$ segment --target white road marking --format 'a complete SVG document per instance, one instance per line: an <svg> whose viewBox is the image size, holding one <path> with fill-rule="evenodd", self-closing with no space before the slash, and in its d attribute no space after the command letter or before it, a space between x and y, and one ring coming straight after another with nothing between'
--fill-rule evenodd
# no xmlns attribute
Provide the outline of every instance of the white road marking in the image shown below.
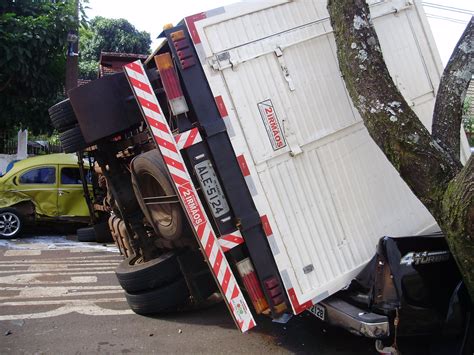
<svg viewBox="0 0 474 355"><path fill-rule="evenodd" d="M101 261L97 260L88 260L90 261L84 260L82 261L78 260L72 260L70 261L66 259L56 261L52 261L37 259L35 260L22 260L4 261L0 261L0 267L13 267L18 266L39 265L62 265L66 263L69 265L85 265L83 266L92 265L117 265L123 259L111 260L105 260Z"/></svg>
<svg viewBox="0 0 474 355"><path fill-rule="evenodd" d="M71 313L76 312L80 314L89 315L99 316L104 315L127 315L135 313L131 309L122 310L118 310L106 309L99 306L93 303L89 302L81 305L74 305L68 304L64 306L54 310L45 312L37 313L33 313L13 315L0 315L0 321L5 320L28 319L34 319L54 317Z"/></svg>
<svg viewBox="0 0 474 355"><path fill-rule="evenodd" d="M19 279L32 280L36 278L42 277L57 276L84 275L110 274L116 272L113 270L91 271L78 271L72 270L71 272L43 273L25 273L26 270L16 270L18 271L13 270L12 273L16 272L20 274L16 274L7 276L0 276L0 284L5 283L9 283L13 281L17 281Z"/></svg>
<svg viewBox="0 0 474 355"><path fill-rule="evenodd" d="M68 260L87 260L91 261L91 259L100 259L100 260L104 259L108 260L107 259L112 258L118 260L123 260L123 257L118 255L90 255L86 256L75 256L67 257L67 261ZM66 259L54 259L57 260L66 260Z"/></svg>
<svg viewBox="0 0 474 355"><path fill-rule="evenodd" d="M71 248L70 251L72 253L89 253L101 251L103 250L95 247L88 247L90 248L85 247L81 247L79 248ZM116 248L108 248L111 250L105 250L107 251L117 253L119 253L119 250Z"/></svg>
<svg viewBox="0 0 474 355"><path fill-rule="evenodd" d="M60 286L46 287L38 286L30 287L26 286L22 287L0 287L0 292L1 290L6 291L22 291L26 289L39 289L37 290L46 289L53 289L53 288L59 291L59 289L70 290L68 291L74 292L84 290L122 290L121 286L111 285L101 285L99 286L63 286L65 287Z"/></svg>
<svg viewBox="0 0 474 355"><path fill-rule="evenodd" d="M79 243L60 237L38 239L41 241L24 239L20 241L0 241L0 247L8 249L0 262L0 290L0 308L4 310L8 307L15 307L15 312L21 312L23 307L40 306L57 306L52 310L44 312L31 313L31 308L26 310L25 314L0 315L0 320L37 319L58 316L75 312L87 315L122 315L135 314L129 309L116 310L105 308L104 304L111 303L126 303L122 288L117 285L97 285L98 275L114 273L117 266L123 259L118 253L118 249L112 245L105 246L94 243ZM8 260L8 256L31 256L42 255L43 250L51 252L65 250L70 253L85 253L84 255L70 256L64 256L60 259L30 258L21 258L24 260ZM3 292L15 292L12 294L1 294ZM100 252L104 255L91 254ZM85 295L93 298L84 299Z"/></svg>
<svg viewBox="0 0 474 355"><path fill-rule="evenodd" d="M25 301L21 301L3 302L1 306L28 306L51 305L88 305L92 303L105 303L122 302L126 301L124 296L119 298L106 298L98 300L45 300Z"/></svg>
<svg viewBox="0 0 474 355"><path fill-rule="evenodd" d="M109 267L105 267L87 268L87 271L83 271L83 268L44 268L46 269L39 268L33 269L27 268L29 269L9 270L0 270L0 274L10 274L27 273L50 272L58 271L57 275L65 274L66 271L68 275L75 274L80 275L95 274L97 273L94 271L103 271L107 270L111 271L115 271L116 266L111 266ZM64 271L64 273L59 273L59 271Z"/></svg>
<svg viewBox="0 0 474 355"><path fill-rule="evenodd" d="M84 266L76 267L73 268L68 265L32 265L28 267L27 271L45 272L56 271L86 271L91 272L97 270L97 271L102 270L111 270L116 269L116 265L101 265L90 267L85 268ZM1 273L6 271L0 271Z"/></svg>
<svg viewBox="0 0 474 355"><path fill-rule="evenodd" d="M69 297L73 296L76 297L81 296L79 297L86 296L112 294L122 294L124 290L110 290L83 292L76 292L68 294L67 293L63 294L57 294L51 295L51 291L47 290L44 295L39 295L35 292L33 296L27 292L27 293L20 292L20 295L13 296L9 297L0 297L1 301L7 300L16 299L14 300L36 298L40 299L45 298ZM67 302L69 299L64 299L63 303ZM93 299L96 301L100 301L100 299ZM5 305L6 302L1 304Z"/></svg>
<svg viewBox="0 0 474 355"><path fill-rule="evenodd" d="M49 280L45 281L39 280L36 278L45 276L68 275L72 275L65 273L59 273L57 274L28 274L12 275L8 276L0 277L0 284L60 284L83 283L97 283L97 276L70 276L70 280ZM102 272L91 273L94 274L113 273L113 271L100 271ZM78 274L83 274L82 272ZM76 274L78 273L71 273Z"/></svg>
<svg viewBox="0 0 474 355"><path fill-rule="evenodd" d="M32 256L41 255L41 250L7 250L6 252L5 250L4 256Z"/></svg>

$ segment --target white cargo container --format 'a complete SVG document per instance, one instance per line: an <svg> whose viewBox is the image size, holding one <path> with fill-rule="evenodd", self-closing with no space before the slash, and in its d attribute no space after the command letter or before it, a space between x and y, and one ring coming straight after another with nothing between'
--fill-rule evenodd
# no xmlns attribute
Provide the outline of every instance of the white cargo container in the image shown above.
<svg viewBox="0 0 474 355"><path fill-rule="evenodd" d="M318 302L346 286L373 255L378 239L385 235L415 235L439 229L434 219L414 195L369 136L359 114L352 104L339 70L334 39L325 1L276 0L239 3L187 18L186 22L213 93L229 115L225 118L228 131L237 156L243 155L249 171L246 180L260 215L267 216L272 232L269 242L294 311L299 312L300 305ZM385 60L395 83L418 116L429 129L442 66L420 1L391 0L387 1L370 1L372 18L380 41Z"/></svg>

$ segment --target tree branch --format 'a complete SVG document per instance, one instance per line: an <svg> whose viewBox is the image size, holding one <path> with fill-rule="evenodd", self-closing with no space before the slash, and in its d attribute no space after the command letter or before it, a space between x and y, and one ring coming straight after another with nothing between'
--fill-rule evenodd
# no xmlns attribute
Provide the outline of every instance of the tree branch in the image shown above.
<svg viewBox="0 0 474 355"><path fill-rule="evenodd" d="M328 8L337 46L337 54L339 63L348 91L366 126L370 135L418 198L430 211L437 221L441 214L440 207L443 196L449 182L461 168L460 164L454 160L431 138L430 134L407 103L393 82L383 58L378 38L372 25L368 6L364 0L328 0Z"/></svg>
<svg viewBox="0 0 474 355"><path fill-rule="evenodd" d="M445 149L450 154L453 159L459 160L460 152L460 129L462 121L462 111L464 99L472 76L474 73L474 17L472 17L463 34L458 42L442 75L436 99L433 117L432 132L433 139Z"/></svg>

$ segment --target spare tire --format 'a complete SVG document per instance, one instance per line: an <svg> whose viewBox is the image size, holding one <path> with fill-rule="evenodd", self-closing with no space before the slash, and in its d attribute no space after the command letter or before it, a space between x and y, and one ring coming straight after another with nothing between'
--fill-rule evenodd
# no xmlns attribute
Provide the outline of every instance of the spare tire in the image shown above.
<svg viewBox="0 0 474 355"><path fill-rule="evenodd" d="M144 198L151 197L157 197L172 196L176 194L160 153L156 150L151 150L136 157L132 162L132 182L137 200L148 222L154 227L156 233L169 241L175 241L187 235L189 230L187 221L179 203L173 203L149 205L145 205Z"/></svg>
<svg viewBox="0 0 474 355"><path fill-rule="evenodd" d="M175 310L180 306L186 303L189 298L189 291L183 277L173 283L150 291L133 294L125 292L126 299L131 309L136 313L142 315L146 315L155 314L163 312Z"/></svg>
<svg viewBox="0 0 474 355"><path fill-rule="evenodd" d="M59 134L60 139L62 148L65 153L74 153L82 150L87 147L83 136L79 126L75 125L74 127L67 130Z"/></svg>
<svg viewBox="0 0 474 355"><path fill-rule="evenodd" d="M140 261L138 257L132 256L126 259L120 263L116 270L117 279L124 290L131 293L153 289L175 280L182 274L177 259L176 254L172 252L168 252L161 255L157 258L143 263L136 263Z"/></svg>
<svg viewBox="0 0 474 355"><path fill-rule="evenodd" d="M71 128L78 123L78 122L69 99L67 99L60 102L49 108L48 110L53 127L57 129L61 133Z"/></svg>

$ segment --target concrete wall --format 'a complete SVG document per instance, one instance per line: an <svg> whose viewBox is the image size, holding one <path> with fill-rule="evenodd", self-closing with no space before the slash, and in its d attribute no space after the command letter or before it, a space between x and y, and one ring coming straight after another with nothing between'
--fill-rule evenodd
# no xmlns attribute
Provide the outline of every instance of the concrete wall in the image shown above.
<svg viewBox="0 0 474 355"><path fill-rule="evenodd" d="M0 154L0 176L4 174L9 163L15 160L20 160L28 158L27 151L28 134L27 130L18 130L18 137L17 154Z"/></svg>

